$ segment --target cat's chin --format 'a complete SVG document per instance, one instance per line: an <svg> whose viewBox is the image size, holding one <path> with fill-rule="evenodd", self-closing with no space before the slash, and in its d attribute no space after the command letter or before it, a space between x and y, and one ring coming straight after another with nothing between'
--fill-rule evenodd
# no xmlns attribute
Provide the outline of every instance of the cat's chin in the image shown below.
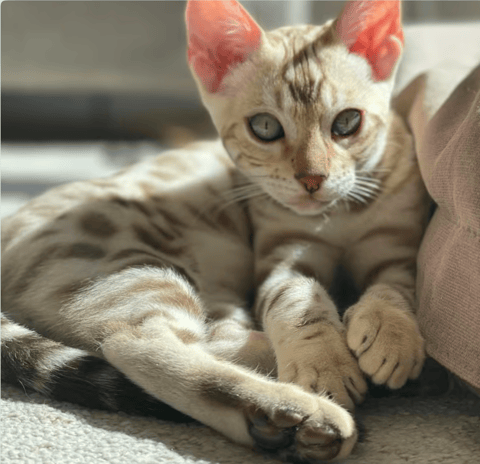
<svg viewBox="0 0 480 464"><path fill-rule="evenodd" d="M322 201L309 198L305 199L283 203L285 207L286 207L294 212L299 215L305 215L312 216L322 214L331 208L336 201Z"/></svg>

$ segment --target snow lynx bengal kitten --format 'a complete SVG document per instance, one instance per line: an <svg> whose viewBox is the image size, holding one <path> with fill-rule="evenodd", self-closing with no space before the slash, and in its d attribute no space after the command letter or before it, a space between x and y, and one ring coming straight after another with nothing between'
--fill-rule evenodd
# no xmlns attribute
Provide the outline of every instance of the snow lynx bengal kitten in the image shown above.
<svg viewBox="0 0 480 464"><path fill-rule="evenodd" d="M424 360L423 341L414 318L415 260L426 216L425 194L416 164L411 136L390 105L394 76L403 45L399 1L348 2L337 20L318 26L285 27L265 33L235 0L223 1L189 1L187 6L188 60L202 98L221 137L219 141L199 143L185 149L172 151L124 170L112 177L60 186L33 200L2 223L2 378L57 398L97 407L158 415L179 411L212 427L237 442L275 452L285 459L312 460L342 458L350 453L358 436L350 411L366 394L365 374L376 382L396 389L419 374ZM341 318L327 290L339 263L349 270L363 296ZM254 291L254 305L247 304Z"/></svg>

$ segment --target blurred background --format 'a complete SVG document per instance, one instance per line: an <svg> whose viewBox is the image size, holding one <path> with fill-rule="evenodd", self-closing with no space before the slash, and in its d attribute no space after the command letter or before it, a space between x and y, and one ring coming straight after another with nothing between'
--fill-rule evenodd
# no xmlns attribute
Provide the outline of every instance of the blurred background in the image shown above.
<svg viewBox="0 0 480 464"><path fill-rule="evenodd" d="M23 201L53 185L73 179L105 175L122 165L170 146L178 146L196 138L214 136L214 130L208 115L202 106L186 63L186 42L184 22L185 1L4 1L1 5L1 82L2 166L2 216L15 210ZM455 27L435 31L444 39L450 34L456 38L464 27L480 27L480 1L406 1L403 8L404 24L409 25L428 56L437 60L445 54L455 56L459 53L458 48L433 47L437 40L435 35L418 26L447 23ZM342 8L342 1L296 1L245 1L241 2L265 29L296 23L321 23L336 16ZM463 43L462 49L480 48L480 41Z"/></svg>

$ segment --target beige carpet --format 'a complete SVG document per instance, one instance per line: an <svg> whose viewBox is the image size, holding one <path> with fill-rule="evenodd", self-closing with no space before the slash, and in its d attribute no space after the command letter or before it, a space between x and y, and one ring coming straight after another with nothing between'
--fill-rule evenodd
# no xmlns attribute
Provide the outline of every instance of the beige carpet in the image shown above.
<svg viewBox="0 0 480 464"><path fill-rule="evenodd" d="M6 464L32 463L65 464L129 464L140 463L205 464L209 463L234 464L273 464L277 462L243 447L231 443L215 432L199 424L173 424L155 420L85 409L70 404L53 402L35 394L26 395L23 391L4 385L2 389L2 440L1 463ZM420 398L394 398L370 399L359 408L358 414L365 427L365 435L346 464L473 464L480 461L480 400L468 393L458 391L440 397Z"/></svg>

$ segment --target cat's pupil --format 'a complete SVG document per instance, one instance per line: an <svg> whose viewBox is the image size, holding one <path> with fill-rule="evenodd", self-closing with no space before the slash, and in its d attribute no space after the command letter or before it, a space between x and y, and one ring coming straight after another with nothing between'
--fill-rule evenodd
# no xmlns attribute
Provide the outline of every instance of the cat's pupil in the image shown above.
<svg viewBox="0 0 480 464"><path fill-rule="evenodd" d="M259 140L267 142L271 142L279 139L284 136L283 128L279 121L273 116L267 113L261 113L256 115L249 119L249 124L252 132Z"/></svg>
<svg viewBox="0 0 480 464"><path fill-rule="evenodd" d="M338 114L334 121L332 125L332 134L336 136L341 136L343 137L352 135L356 133L360 127L361 123L361 111L354 109L347 109Z"/></svg>

